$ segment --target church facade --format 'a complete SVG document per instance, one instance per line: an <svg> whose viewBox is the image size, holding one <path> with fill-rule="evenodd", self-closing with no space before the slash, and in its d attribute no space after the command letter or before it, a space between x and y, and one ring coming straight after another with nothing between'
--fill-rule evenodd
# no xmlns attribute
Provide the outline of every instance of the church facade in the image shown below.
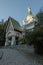
<svg viewBox="0 0 43 65"><path fill-rule="evenodd" d="M10 16L6 22L7 23L6 28L6 34L5 38L6 36L5 46L8 46L11 45L9 46L18 45L18 40L17 42L18 38L20 38L22 33L22 29L20 25L16 20L11 17Z"/></svg>

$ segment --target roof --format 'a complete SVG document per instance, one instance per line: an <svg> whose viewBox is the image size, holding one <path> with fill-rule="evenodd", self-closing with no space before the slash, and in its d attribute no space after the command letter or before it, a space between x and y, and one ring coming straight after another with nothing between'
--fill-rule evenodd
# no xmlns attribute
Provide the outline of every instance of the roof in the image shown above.
<svg viewBox="0 0 43 65"><path fill-rule="evenodd" d="M14 19L11 17L9 17L7 23L6 21L7 24L7 26L10 19L14 28L14 30L22 32L22 28L19 23L19 22Z"/></svg>
<svg viewBox="0 0 43 65"><path fill-rule="evenodd" d="M8 21L5 21L4 24L4 30L6 33L7 24L8 26Z"/></svg>
<svg viewBox="0 0 43 65"><path fill-rule="evenodd" d="M34 15L33 15L30 7L27 8L31 10L28 11L28 16L32 16L34 19Z"/></svg>

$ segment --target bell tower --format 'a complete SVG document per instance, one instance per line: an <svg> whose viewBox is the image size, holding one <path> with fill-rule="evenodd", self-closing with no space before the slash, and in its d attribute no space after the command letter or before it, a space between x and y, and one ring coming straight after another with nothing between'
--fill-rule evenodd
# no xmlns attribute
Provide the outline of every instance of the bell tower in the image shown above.
<svg viewBox="0 0 43 65"><path fill-rule="evenodd" d="M26 18L28 23L32 22L34 18L34 16L33 15L30 7L28 7L28 13L27 18Z"/></svg>
<svg viewBox="0 0 43 65"><path fill-rule="evenodd" d="M28 15L27 16L23 21L23 25L29 24L29 23L33 21L34 17L32 13L31 9L28 5L27 11L28 9Z"/></svg>
<svg viewBox="0 0 43 65"><path fill-rule="evenodd" d="M30 7L27 8L28 13L27 16L23 21L23 27L27 29L32 29L34 26L34 17L32 13L32 11Z"/></svg>

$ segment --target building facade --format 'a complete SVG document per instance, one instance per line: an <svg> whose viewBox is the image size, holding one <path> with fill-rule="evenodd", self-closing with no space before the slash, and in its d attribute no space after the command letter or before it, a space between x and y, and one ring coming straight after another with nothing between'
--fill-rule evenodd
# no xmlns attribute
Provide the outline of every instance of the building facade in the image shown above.
<svg viewBox="0 0 43 65"><path fill-rule="evenodd" d="M9 46L18 45L18 38L20 38L22 33L22 29L20 25L16 20L11 17L10 16L6 22L7 23L6 30L6 37L5 46L8 46L11 45Z"/></svg>

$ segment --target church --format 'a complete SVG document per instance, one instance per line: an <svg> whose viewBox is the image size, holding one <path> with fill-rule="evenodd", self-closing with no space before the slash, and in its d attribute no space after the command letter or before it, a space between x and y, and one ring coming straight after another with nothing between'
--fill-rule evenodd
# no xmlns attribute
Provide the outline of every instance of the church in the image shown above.
<svg viewBox="0 0 43 65"><path fill-rule="evenodd" d="M20 38L22 34L22 28L18 22L19 21L17 21L11 17L10 16L6 22L7 26L6 24L6 34L5 39L6 37L5 46L9 46L18 45L18 38Z"/></svg>
<svg viewBox="0 0 43 65"><path fill-rule="evenodd" d="M28 7L28 13L27 17L23 20L23 28L25 28L27 30L33 30L33 29L35 25L35 19L34 15L33 15L30 7Z"/></svg>
<svg viewBox="0 0 43 65"><path fill-rule="evenodd" d="M22 37L25 32L24 33L24 28L27 30L33 30L33 29L35 25L34 22L35 24L34 19L34 17L31 11L31 9L32 8L28 7L28 13L27 17L23 20L23 26L19 26L21 25L17 22L19 21L17 21L11 17L10 16L6 22L7 26L6 24L6 34L5 39L6 37L5 46L9 46L18 45L19 44L18 39Z"/></svg>

